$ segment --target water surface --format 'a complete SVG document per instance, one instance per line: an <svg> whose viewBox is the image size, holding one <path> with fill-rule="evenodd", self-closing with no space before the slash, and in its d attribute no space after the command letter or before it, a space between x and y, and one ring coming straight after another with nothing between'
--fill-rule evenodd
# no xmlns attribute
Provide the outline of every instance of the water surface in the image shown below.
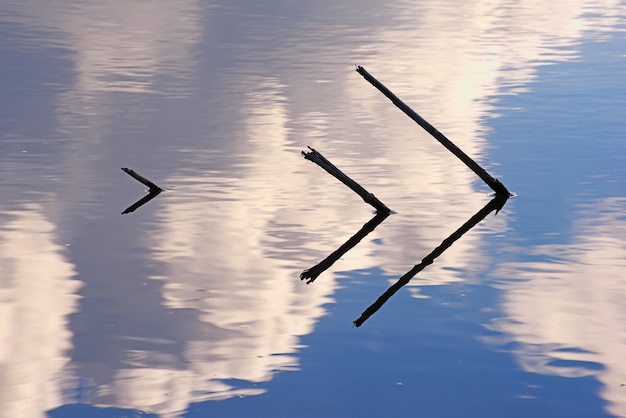
<svg viewBox="0 0 626 418"><path fill-rule="evenodd" d="M0 322L0 417L245 416L626 416L626 385L625 235L626 191L625 6L622 2L418 3L398 0L381 5L368 2L267 3L204 2L9 2L0 16ZM489 215L407 285L359 329L351 324L370 303L490 200L490 190L472 172L353 71L360 64L517 194L496 216ZM309 286L299 280L300 273L328 256L373 217L372 208L338 181L301 156L309 144L388 205L395 212ZM132 213L120 214L147 191L119 168L130 167L167 190Z"/></svg>

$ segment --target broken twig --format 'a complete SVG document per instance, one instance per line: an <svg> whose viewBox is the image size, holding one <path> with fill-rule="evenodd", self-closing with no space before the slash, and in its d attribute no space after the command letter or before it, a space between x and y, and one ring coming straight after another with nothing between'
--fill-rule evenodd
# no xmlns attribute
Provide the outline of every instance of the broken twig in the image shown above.
<svg viewBox="0 0 626 418"><path fill-rule="evenodd" d="M164 191L164 190L154 183L138 174L134 170L127 168L123 167L122 170L138 181L149 187L151 193L157 190L161 191L160 192Z"/></svg>
<svg viewBox="0 0 626 418"><path fill-rule="evenodd" d="M364 77L369 82L380 91L408 116L429 133L446 148L456 156L481 178L486 184L498 194L502 194L511 195L507 188L498 180L494 178L485 170L433 126L429 123L402 101L386 87L361 66L357 66L356 71Z"/></svg>
<svg viewBox="0 0 626 418"><path fill-rule="evenodd" d="M374 194L370 193L360 185L345 174L324 157L321 153L309 146L310 152L306 152L302 151L304 158L315 163L332 175L355 192L367 203L371 205L380 213L391 213L390 209L374 196Z"/></svg>
<svg viewBox="0 0 626 418"><path fill-rule="evenodd" d="M125 214L133 212L160 194L164 190L154 183L140 175L133 170L128 168L123 167L122 170L143 184L149 187L149 191L148 194L124 210L121 214Z"/></svg>

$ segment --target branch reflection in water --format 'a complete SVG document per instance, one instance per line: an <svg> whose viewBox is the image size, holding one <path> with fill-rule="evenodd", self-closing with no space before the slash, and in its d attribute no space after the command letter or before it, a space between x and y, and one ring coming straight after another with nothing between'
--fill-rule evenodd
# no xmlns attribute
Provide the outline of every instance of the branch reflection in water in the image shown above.
<svg viewBox="0 0 626 418"><path fill-rule="evenodd" d="M355 234L335 251L318 264L310 268L303 271L300 275L301 281L306 279L306 283L309 284L316 280L317 277L333 265L336 261L353 248L366 236L381 224L390 214L390 212L381 212L383 213L378 213L371 219Z"/></svg>
<svg viewBox="0 0 626 418"><path fill-rule="evenodd" d="M435 259L445 252L449 247L466 233L479 223L490 213L495 210L497 215L509 198L509 194L496 193L495 197L486 205L470 218L459 228L448 237L419 263L406 273L394 284L377 299L373 304L368 307L354 323L355 327L360 327L365 321L375 313L401 288L410 282L410 280L427 266L433 263Z"/></svg>
<svg viewBox="0 0 626 418"><path fill-rule="evenodd" d="M140 199L131 205L122 212L122 214L126 214L134 212L136 210L157 196L163 191L161 190L150 190L148 194L144 196Z"/></svg>
<svg viewBox="0 0 626 418"><path fill-rule="evenodd" d="M157 196L164 191L163 189L151 181L140 175L133 170L128 168L123 167L122 170L140 182L149 187L149 193L131 205L122 212L122 214L132 213L133 212Z"/></svg>
<svg viewBox="0 0 626 418"><path fill-rule="evenodd" d="M322 261L309 269L304 270L300 275L301 280L307 280L306 283L309 284L316 280L318 276L330 267L340 258L351 249L355 247L359 242L385 220L390 215L391 211L387 206L355 181L345 174L315 149L308 147L310 152L302 152L305 159L312 161L352 190L356 193L367 203L373 206L377 211L376 215L369 221L353 236L335 251Z"/></svg>

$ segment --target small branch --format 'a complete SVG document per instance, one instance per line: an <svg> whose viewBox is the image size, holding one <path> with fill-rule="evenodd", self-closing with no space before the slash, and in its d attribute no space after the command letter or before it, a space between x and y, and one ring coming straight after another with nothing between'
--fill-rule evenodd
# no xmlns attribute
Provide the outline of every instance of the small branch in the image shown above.
<svg viewBox="0 0 626 418"><path fill-rule="evenodd" d="M366 236L370 233L388 217L390 213L388 212L381 213L378 213L369 221L353 236L325 259L316 265L304 271L299 275L301 280L307 280L306 283L309 284L316 280L317 277L334 264L337 260L354 247Z"/></svg>
<svg viewBox="0 0 626 418"><path fill-rule="evenodd" d="M456 156L481 178L486 184L498 194L503 194L510 195L508 189L498 180L494 178L485 170L440 132L396 96L387 88L361 66L357 66L356 71L364 77L369 82L380 91L408 116L429 133L446 148Z"/></svg>
<svg viewBox="0 0 626 418"><path fill-rule="evenodd" d="M155 192L157 190L160 192L164 191L164 190L154 183L138 174L134 170L127 168L124 167L120 169L125 172L138 181L149 187L151 193Z"/></svg>
<svg viewBox="0 0 626 418"><path fill-rule="evenodd" d="M124 167L120 169L125 172L138 181L150 188L148 194L124 210L121 214L125 214L133 212L160 194L164 190L154 183L140 175L133 170L128 168Z"/></svg>
<svg viewBox="0 0 626 418"><path fill-rule="evenodd" d="M306 152L302 151L304 158L315 163L355 192L367 203L371 205L380 213L391 213L391 210L379 200L371 193L370 193L360 185L345 174L324 157L322 154L309 146L310 152Z"/></svg>
<svg viewBox="0 0 626 418"><path fill-rule="evenodd" d="M410 282L412 278L429 265L455 242L485 218L491 211L496 211L496 215L507 201L510 195L496 193L496 196L480 210L448 237L419 263L406 273L361 314L359 318L353 322L356 327L360 327L365 321L375 313L401 288Z"/></svg>

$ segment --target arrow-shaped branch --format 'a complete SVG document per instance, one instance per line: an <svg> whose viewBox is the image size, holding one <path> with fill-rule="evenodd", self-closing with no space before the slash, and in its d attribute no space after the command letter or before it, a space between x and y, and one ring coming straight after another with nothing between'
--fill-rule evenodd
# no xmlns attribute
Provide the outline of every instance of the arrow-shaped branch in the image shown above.
<svg viewBox="0 0 626 418"><path fill-rule="evenodd" d="M122 214L125 214L133 212L160 194L164 190L154 183L135 172L134 170L123 167L122 170L143 184L149 187L149 191L148 194L137 201L123 211Z"/></svg>

